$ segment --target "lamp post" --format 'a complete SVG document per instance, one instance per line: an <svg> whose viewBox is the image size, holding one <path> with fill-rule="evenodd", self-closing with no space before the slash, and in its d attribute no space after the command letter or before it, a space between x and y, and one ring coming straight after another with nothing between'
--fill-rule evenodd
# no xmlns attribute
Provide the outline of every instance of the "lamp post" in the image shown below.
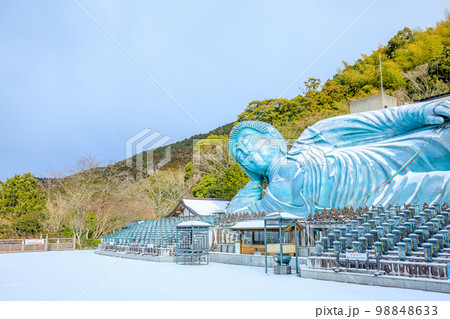
<svg viewBox="0 0 450 319"><path fill-rule="evenodd" d="M293 238L295 251L296 265L296 273L299 274L298 259L298 234L297 219L301 219L300 217L287 213L282 213L281 210L277 212L269 214L264 217L264 234L265 256L265 272L268 273L268 261L267 256L268 252L267 243L267 225L278 225L279 236L279 240L280 248L279 246L280 269L280 273L283 274L283 267L285 267L283 261L283 239L284 231L283 229L290 226L294 226L294 236Z"/></svg>

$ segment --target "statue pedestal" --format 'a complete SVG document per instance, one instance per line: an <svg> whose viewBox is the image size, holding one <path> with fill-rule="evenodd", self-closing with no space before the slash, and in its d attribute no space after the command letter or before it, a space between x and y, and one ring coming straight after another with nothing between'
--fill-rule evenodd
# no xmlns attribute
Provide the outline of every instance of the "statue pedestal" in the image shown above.
<svg viewBox="0 0 450 319"><path fill-rule="evenodd" d="M278 266L274 266L274 274L283 275L291 274L291 266L283 266L282 269L282 273L281 270L281 266L277 265Z"/></svg>

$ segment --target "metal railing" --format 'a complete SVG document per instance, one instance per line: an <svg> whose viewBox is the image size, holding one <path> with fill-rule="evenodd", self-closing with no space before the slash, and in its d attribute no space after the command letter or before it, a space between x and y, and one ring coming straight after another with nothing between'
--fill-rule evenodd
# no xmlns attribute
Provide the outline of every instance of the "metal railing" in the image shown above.
<svg viewBox="0 0 450 319"><path fill-rule="evenodd" d="M134 254L158 256L175 256L175 246L171 245L165 247L159 247L156 245L149 244L145 245L140 245L135 243L127 245L120 245L103 243L98 246L98 249L102 251L106 251L119 252L129 254Z"/></svg>
<svg viewBox="0 0 450 319"><path fill-rule="evenodd" d="M76 242L75 238L41 238L39 239L0 239L0 253L15 252L22 252L45 251L73 250L75 250Z"/></svg>

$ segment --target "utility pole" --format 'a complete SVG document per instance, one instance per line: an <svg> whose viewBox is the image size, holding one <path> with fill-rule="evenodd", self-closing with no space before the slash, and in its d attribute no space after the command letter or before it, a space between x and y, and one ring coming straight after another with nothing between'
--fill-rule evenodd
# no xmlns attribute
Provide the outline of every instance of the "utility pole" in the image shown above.
<svg viewBox="0 0 450 319"><path fill-rule="evenodd" d="M379 53L379 58L380 70L380 74L381 88L382 94L384 93L383 90L383 85L382 70L381 57L381 53Z"/></svg>

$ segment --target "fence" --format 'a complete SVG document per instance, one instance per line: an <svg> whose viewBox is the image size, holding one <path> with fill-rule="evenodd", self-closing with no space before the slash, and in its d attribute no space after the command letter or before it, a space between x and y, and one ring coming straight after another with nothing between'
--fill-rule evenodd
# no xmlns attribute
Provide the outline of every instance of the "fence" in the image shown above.
<svg viewBox="0 0 450 319"><path fill-rule="evenodd" d="M377 261L373 259L366 264L365 270L374 271L384 271L385 274L395 276L415 277L432 279L447 280L448 278L448 271L447 264L443 263L439 263L431 262L433 263L417 262L401 262L394 260L389 260L381 259ZM337 261L336 258L328 256L322 256L320 257L314 256L308 258L307 263L308 268L336 270L341 266L342 262ZM347 264L348 268L345 269L345 272L358 272L358 268L350 268L355 264L351 265ZM360 266L365 264L363 261Z"/></svg>
<svg viewBox="0 0 450 319"><path fill-rule="evenodd" d="M45 251L72 250L76 249L75 248L76 242L75 238L43 238L39 239L0 239L0 253L13 252L22 252Z"/></svg>
<svg viewBox="0 0 450 319"><path fill-rule="evenodd" d="M145 246L141 246L137 244L123 245L119 245L103 243L98 245L98 249L103 251L107 251L120 252L130 254L134 254L158 256L175 256L175 246L169 246L165 248L161 247L157 247L156 245L148 244Z"/></svg>

